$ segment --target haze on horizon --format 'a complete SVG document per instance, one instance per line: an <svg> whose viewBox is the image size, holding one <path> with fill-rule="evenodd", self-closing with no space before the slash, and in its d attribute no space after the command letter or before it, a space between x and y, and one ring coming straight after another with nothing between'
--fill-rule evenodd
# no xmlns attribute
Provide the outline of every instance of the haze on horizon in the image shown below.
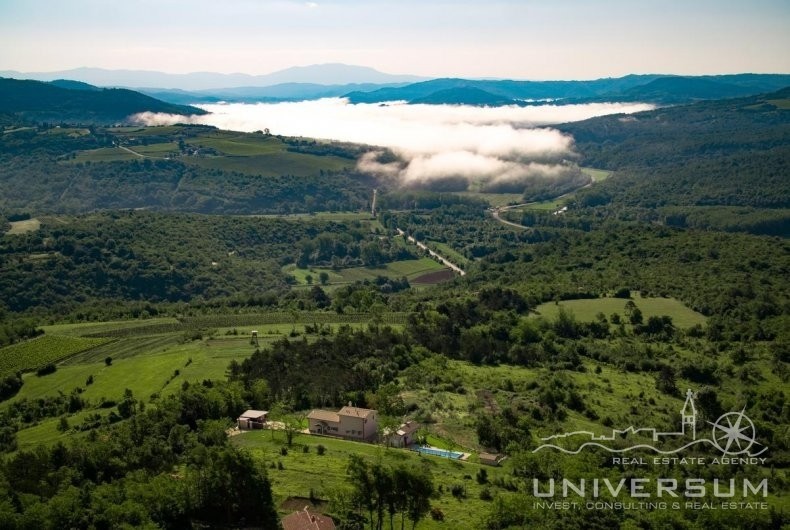
<svg viewBox="0 0 790 530"><path fill-rule="evenodd" d="M655 2L559 0L550 3L527 0L405 0L391 3L384 0L230 0L220 3L209 0L0 0L0 69L28 72L54 71L82 67L152 70L174 73L205 72L264 74L294 66L327 63L368 65L383 72L438 77L492 77L522 79L587 79L636 73L709 74L747 72L790 73L790 31L790 3L785 0L686 0Z"/></svg>

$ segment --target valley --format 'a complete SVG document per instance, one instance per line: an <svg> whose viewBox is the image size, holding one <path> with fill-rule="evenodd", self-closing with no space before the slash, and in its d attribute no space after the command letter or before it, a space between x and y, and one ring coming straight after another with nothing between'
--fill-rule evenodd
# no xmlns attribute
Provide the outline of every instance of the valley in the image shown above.
<svg viewBox="0 0 790 530"><path fill-rule="evenodd" d="M14 527L56 527L213 527L251 525L271 529L305 502L345 527L502 528L781 527L788 519L788 269L787 111L782 104L787 90L523 129L561 149L538 161L514 161L476 141L467 152L487 161L475 170L409 182L412 172L445 155L439 148L421 154L360 144L280 135L264 129L246 133L187 123L165 125L44 122L23 114L5 114L0 142L0 474L0 521ZM712 486L695 503L625 509L634 496L611 490L587 507L585 495L549 498L544 485L567 478L577 489L582 480L637 481L651 497L667 484L701 480L769 485L746 494L754 509L717 510ZM377 414L376 443L306 433L309 412L344 407ZM420 444L469 456L460 461L389 446L388 438L409 421ZM236 431L237 417L246 411L265 411L275 428ZM503 187L487 172L491 161L504 163L518 176ZM727 465L691 465L726 458Z"/></svg>

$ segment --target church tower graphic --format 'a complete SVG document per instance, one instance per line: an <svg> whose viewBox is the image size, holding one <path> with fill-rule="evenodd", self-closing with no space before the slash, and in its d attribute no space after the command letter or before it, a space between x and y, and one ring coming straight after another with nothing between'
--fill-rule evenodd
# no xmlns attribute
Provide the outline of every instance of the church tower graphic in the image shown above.
<svg viewBox="0 0 790 530"><path fill-rule="evenodd" d="M682 432L684 436L690 434L692 440L696 440L696 409L694 403L694 396L691 389L687 389L686 400L681 411L682 421Z"/></svg>

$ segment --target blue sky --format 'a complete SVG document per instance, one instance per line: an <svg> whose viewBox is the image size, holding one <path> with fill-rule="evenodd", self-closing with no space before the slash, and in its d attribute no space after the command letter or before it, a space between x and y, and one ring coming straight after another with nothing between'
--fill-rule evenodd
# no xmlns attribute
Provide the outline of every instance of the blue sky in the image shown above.
<svg viewBox="0 0 790 530"><path fill-rule="evenodd" d="M616 76L632 73L664 73L693 74L751 72L790 72L790 1L674 0L655 1L531 0L450 1L422 0L220 0L0 0L0 70L47 71L87 66L120 69L143 69L182 73L196 71L267 73L291 66L333 62L371 66L385 72L437 76L502 77L525 79L565 79Z"/></svg>

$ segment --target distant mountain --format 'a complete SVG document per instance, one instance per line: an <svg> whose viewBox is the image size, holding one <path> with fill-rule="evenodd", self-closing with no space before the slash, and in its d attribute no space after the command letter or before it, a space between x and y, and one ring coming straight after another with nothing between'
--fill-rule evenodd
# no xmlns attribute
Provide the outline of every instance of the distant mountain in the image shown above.
<svg viewBox="0 0 790 530"><path fill-rule="evenodd" d="M456 87L435 92L427 96L410 100L409 104L452 104L476 106L501 106L517 104L517 101L473 87Z"/></svg>
<svg viewBox="0 0 790 530"><path fill-rule="evenodd" d="M656 79L643 85L633 87L615 95L619 101L646 101L664 103L685 103L700 100L708 100L739 97L753 95L755 89L747 86L740 86L707 78L697 77L682 77L670 76Z"/></svg>
<svg viewBox="0 0 790 530"><path fill-rule="evenodd" d="M97 91L101 90L100 88L80 81L76 81L67 79L58 79L50 82L49 84L62 88L74 90L82 90Z"/></svg>
<svg viewBox="0 0 790 530"><path fill-rule="evenodd" d="M706 99L717 99L752 95L777 90L790 84L790 75L780 74L749 74L689 77L652 75L631 75L614 79L610 78L587 81L522 81L498 80L437 79L394 88L384 88L368 92L356 91L346 95L352 103L376 103L390 101L430 100L436 103L454 103L455 93L446 91L453 89L479 89L494 95L517 101L544 100L561 100L565 103L582 103L598 101L637 101L661 103L685 103Z"/></svg>
<svg viewBox="0 0 790 530"><path fill-rule="evenodd" d="M191 114L206 114L203 110L197 108L170 104L130 90L122 89L99 89L93 90L81 83L77 89L63 88L55 84L36 81L0 78L0 113L14 114L38 121L66 121L86 123L116 123L125 121L129 115L147 111L186 115Z"/></svg>
<svg viewBox="0 0 790 530"><path fill-rule="evenodd" d="M428 97L435 93L452 89L471 88L482 90L494 95L513 100L533 100L583 98L594 97L615 90L619 91L646 83L660 76L654 75L633 75L614 79L609 78L589 81L524 81L502 80L473 80L457 78L442 78L412 84L398 88L384 88L370 92L353 92L346 95L352 103L374 103L399 100L411 101Z"/></svg>
<svg viewBox="0 0 790 530"><path fill-rule="evenodd" d="M327 85L336 85L369 83L378 84L411 83L425 79L417 76L387 74L368 67L332 63L299 67L294 67L264 75L252 75L240 73L226 74L207 72L199 72L184 74L172 74L153 71L131 70L109 70L97 68L79 68L71 70L54 72L25 73L14 71L0 71L0 77L9 77L50 81L64 78L77 80L104 87L127 87L131 88L156 87L169 89L196 90L217 89L229 87L260 87L288 83L309 83Z"/></svg>
<svg viewBox="0 0 790 530"><path fill-rule="evenodd" d="M407 83L391 84L359 84L325 85L310 83L285 83L266 87L244 87L203 90L199 91L165 90L154 88L138 89L143 93L161 100L177 104L214 103L219 101L240 102L267 102L312 100L333 97L340 97L352 91L370 91L386 87L398 87L403 86Z"/></svg>

